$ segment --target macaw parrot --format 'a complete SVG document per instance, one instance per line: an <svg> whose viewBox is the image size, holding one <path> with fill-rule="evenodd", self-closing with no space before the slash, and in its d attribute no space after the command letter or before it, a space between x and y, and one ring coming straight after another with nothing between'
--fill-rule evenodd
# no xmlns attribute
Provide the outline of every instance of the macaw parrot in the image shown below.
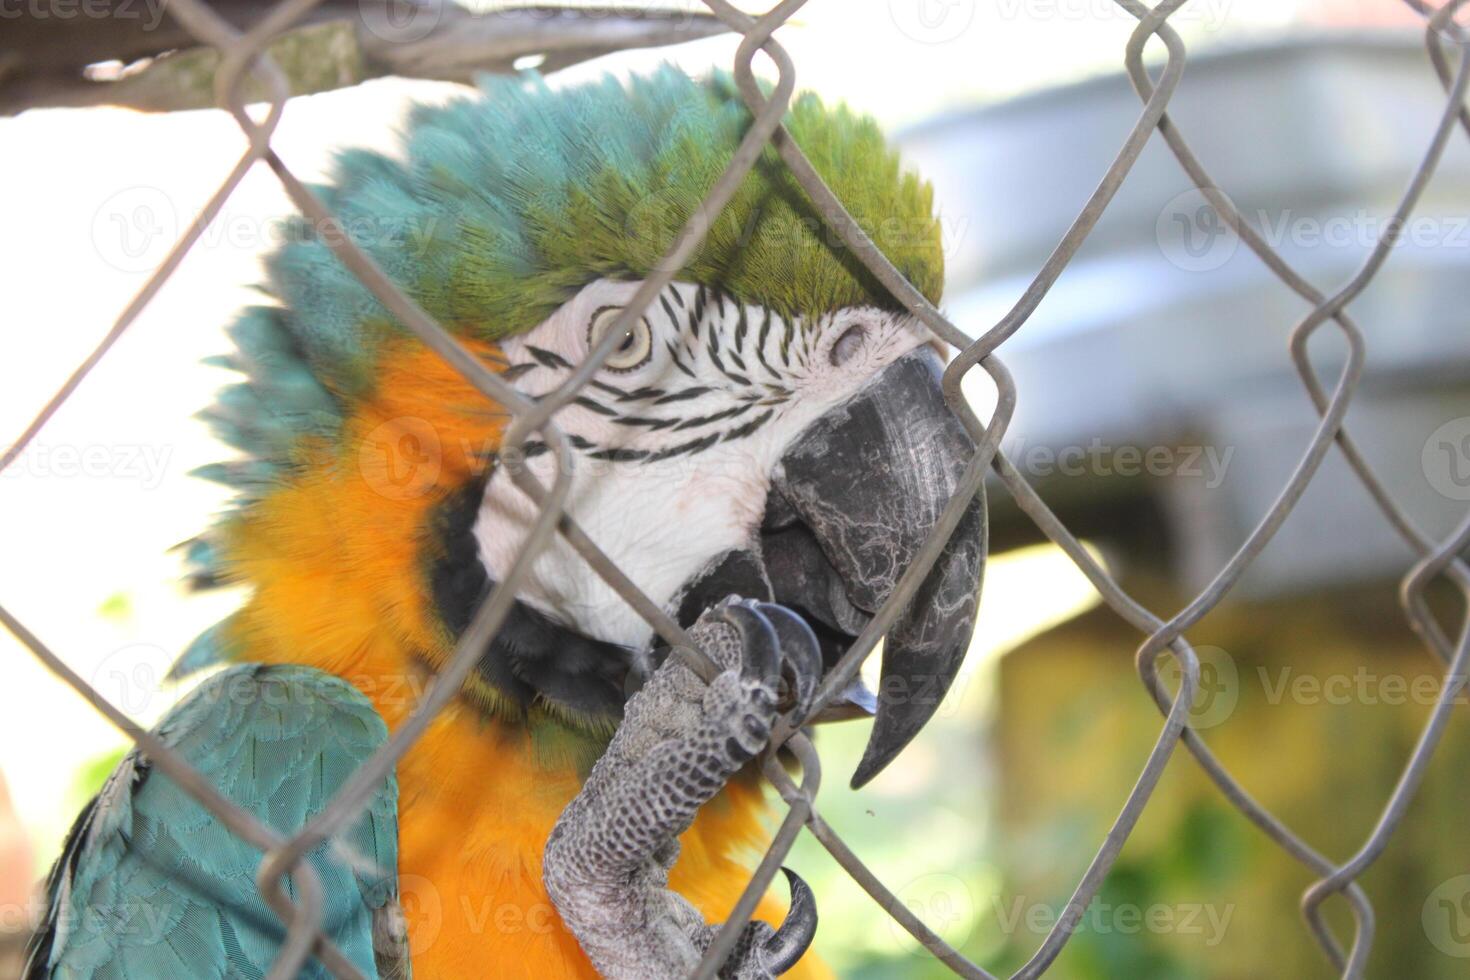
<svg viewBox="0 0 1470 980"><path fill-rule="evenodd" d="M355 825L308 855L325 891L324 931L365 977L674 977L692 969L749 878L749 854L767 838L767 804L750 759L767 744L780 696L798 708L891 592L952 494L974 446L940 394L940 346L825 227L774 151L768 147L689 262L629 329L599 373L555 419L574 453L568 509L582 530L705 649L722 672L707 686L656 640L651 627L560 538L536 559L507 619L456 696L381 785ZM248 585L245 604L184 651L175 673L221 665L160 723L160 736L234 802L286 836L305 824L410 713L494 583L503 580L537 511L496 456L509 417L398 324L304 220L267 263L269 304L247 309L229 330L236 349L217 363L244 374L204 416L241 457L203 472L239 492L218 524L188 546L198 585ZM698 81L669 66L646 76L553 88L537 76L484 81L478 94L413 112L401 156L346 151L319 194L354 240L472 352L533 400L557 387L601 338L725 167L752 118L727 75ZM49 913L32 947L28 977L262 977L285 933L255 889L259 855L135 751L79 818L49 879ZM869 781L924 725L956 673L973 628L985 542L983 501L977 500L886 640L872 735L853 783ZM903 168L872 120L804 94L789 109L787 131L887 257L933 302L940 298L943 256L930 186ZM768 897L722 974L727 977L825 976L807 947L816 923L812 894L792 873L790 912ZM548 485L557 463L542 441L528 442L525 463Z"/></svg>

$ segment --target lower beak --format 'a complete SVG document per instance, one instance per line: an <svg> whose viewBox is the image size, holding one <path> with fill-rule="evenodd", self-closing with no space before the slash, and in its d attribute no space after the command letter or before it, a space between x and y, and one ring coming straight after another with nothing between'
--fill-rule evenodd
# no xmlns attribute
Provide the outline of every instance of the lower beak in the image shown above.
<svg viewBox="0 0 1470 980"><path fill-rule="evenodd" d="M764 559L778 602L799 608L837 633L855 636L890 595L944 511L975 449L971 438L944 401L940 383L942 363L928 346L912 351L882 371L852 398L819 418L791 446L774 472L763 540ZM977 493L944 550L896 620L885 641L874 724L868 745L851 781L855 789L872 779L911 741L932 716L954 680L973 632L986 545L984 492Z"/></svg>

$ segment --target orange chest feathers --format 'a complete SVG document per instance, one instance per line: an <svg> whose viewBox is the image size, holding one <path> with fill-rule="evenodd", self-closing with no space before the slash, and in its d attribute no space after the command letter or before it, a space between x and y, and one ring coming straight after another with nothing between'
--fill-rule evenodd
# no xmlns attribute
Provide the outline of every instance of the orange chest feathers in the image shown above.
<svg viewBox="0 0 1470 980"><path fill-rule="evenodd" d="M552 825L581 783L574 768L549 765L544 751L529 733L488 729L472 709L456 706L439 719L400 765L400 888L409 930L415 978L594 978L598 976L556 914L541 883L541 856ZM723 921L749 877L748 854L764 840L763 805L758 786L734 785L708 806L681 840L681 856L671 876L670 885L699 907L708 921ZM785 909L768 896L757 913L767 921L778 924ZM826 975L813 956L789 976L814 977Z"/></svg>
<svg viewBox="0 0 1470 980"><path fill-rule="evenodd" d="M380 358L374 397L355 399L340 440L301 447L295 476L241 513L226 541L233 576L253 586L253 595L232 626L243 661L307 664L346 677L369 697L392 729L400 725L423 691L424 664L442 665L453 643L435 614L424 574L433 509L482 470L503 433L505 419L435 354L406 344ZM541 885L541 854L557 817L578 790L589 747L569 747L565 728L550 738L529 726L491 719L496 694L479 684L439 716L399 764L399 875L414 970L418 980L595 978L596 974L555 913ZM685 838L670 884L714 921L722 921L747 881L750 854L765 838L761 792L755 785L734 785L703 810ZM790 976L826 976L826 971L809 955ZM759 917L778 923L783 906L767 897ZM476 352L493 364L500 361L496 349L484 344Z"/></svg>

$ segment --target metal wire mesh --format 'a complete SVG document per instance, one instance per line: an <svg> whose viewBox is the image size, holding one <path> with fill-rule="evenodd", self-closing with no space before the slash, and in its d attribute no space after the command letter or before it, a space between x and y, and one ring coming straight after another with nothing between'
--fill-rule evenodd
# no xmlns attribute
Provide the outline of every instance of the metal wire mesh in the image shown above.
<svg viewBox="0 0 1470 980"><path fill-rule="evenodd" d="M348 825L375 788L451 699L504 619L534 557L559 533L707 681L714 669L671 619L605 556L565 509L572 458L554 418L601 366L628 327L675 276L767 144L773 146L826 222L891 294L959 353L944 373L943 392L978 446L957 492L895 592L824 681L810 710L813 715L846 687L917 588L991 469L1035 525L1071 558L1114 612L1144 636L1136 655L1136 671L1165 721L1130 794L1051 930L1015 978L1038 977L1048 970L1071 937L1154 793L1167 762L1181 744L1233 807L1318 879L1302 897L1303 914L1313 937L1342 977L1362 977L1374 936L1374 909L1357 880L1384 851L1415 794L1466 679L1470 648L1470 570L1459 557L1470 544L1470 515L1443 541L1425 535L1386 490L1343 422L1364 370L1365 340L1347 308L1378 274L1458 127L1470 135L1470 35L1454 19L1465 0L1438 6L1406 0L1425 19L1428 56L1448 96L1442 116L1380 240L1353 278L1328 295L1297 273L1238 212L1212 179L1166 111L1182 76L1186 48L1168 21L1187 1L1115 0L1138 24L1126 45L1124 63L1143 109L1089 200L1009 314L976 338L947 321L877 250L781 126L796 83L793 63L773 34L805 1L786 0L760 16L747 15L723 0L705 0L714 15L742 36L734 63L735 80L754 117L735 154L668 252L587 359L560 388L535 403L518 394L400 291L276 154L270 143L287 96L286 83L264 49L308 12L316 0L283 0L246 33L238 32L200 0L170 0L169 12L197 38L220 52L215 94L249 138L248 148L106 336L0 460L0 470L15 459L158 292L255 163L267 165L341 260L406 327L512 417L500 456L518 486L539 505L538 516L514 563L475 615L449 663L409 717L316 818L286 839L235 806L155 736L135 725L2 607L0 621L229 829L262 851L257 887L288 929L269 977L291 978L314 956L337 978L361 976L321 931L321 887L304 855ZM1178 612L1164 619L1130 597L1060 521L999 449L1016 403L1016 388L996 351L1025 324L1095 226L1147 143L1156 133L1225 223L1281 281L1313 307L1289 332L1292 362L1319 415L1319 424L1275 501L1206 588ZM1445 682L1372 832L1347 862L1330 861L1248 794L1189 725L1188 717L1199 683L1200 663L1185 634L1224 599L1291 513L1335 444L1386 520L1419 557L1400 584L1404 615L1427 649L1445 665ZM772 842L694 976L714 977L803 826L883 909L960 977L991 978L932 931L871 872L815 808L821 761L801 728L805 718L784 717L761 767L788 809ZM1466 613L1453 640L1426 605L1426 588L1443 576L1464 595ZM1348 357L1336 378L1320 377L1308 348L1312 335L1331 321L1346 340ZM988 375L999 396L994 414L982 423L961 395L961 380L976 369ZM522 464L521 447L534 435L561 458L554 483L545 487ZM1346 943L1324 921L1323 904L1340 894L1351 909L1355 929ZM272 94L259 121L245 110L245 82L252 79ZM763 51L778 73L767 92L757 85L751 64ZM1156 78L1144 67L1144 47L1157 37L1168 56ZM1158 675L1163 657L1177 660L1182 683L1172 696ZM784 745L801 764L799 784L775 760L776 747ZM296 885L294 902L282 887L287 874Z"/></svg>

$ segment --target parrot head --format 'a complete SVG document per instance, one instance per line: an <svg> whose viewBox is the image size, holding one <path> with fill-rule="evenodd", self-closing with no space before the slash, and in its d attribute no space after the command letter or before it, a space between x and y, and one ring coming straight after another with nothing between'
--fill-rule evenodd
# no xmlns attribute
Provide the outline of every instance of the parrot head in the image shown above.
<svg viewBox="0 0 1470 980"><path fill-rule="evenodd" d="M924 328L911 315L864 304L791 317L700 283L675 281L636 322L592 384L557 420L576 455L568 507L602 550L685 627L728 594L774 600L803 613L819 634L829 665L846 649L892 590L951 496L973 446L939 390L940 360ZM875 732L857 779L864 782L922 726L957 670L973 625L981 551L977 525L971 521L931 575L931 582L888 637ZM558 388L628 302L639 283L599 278L535 328L502 344L519 389L534 397ZM535 561L522 600L588 635L638 651L648 645L652 628L562 539ZM502 471L489 480L473 531L489 579L505 575L535 517L536 507ZM557 464L543 443L531 442L529 466L547 484Z"/></svg>
<svg viewBox="0 0 1470 980"><path fill-rule="evenodd" d="M690 260L627 329L595 376L553 420L571 451L567 513L637 586L685 626L728 594L778 601L812 624L830 667L891 595L955 490L974 446L940 393L941 352L933 335L881 287L824 225L773 151L767 148ZM613 326L727 163L751 118L726 76L698 82L669 67L647 77L552 89L539 79L488 82L482 96L418 111L410 123L404 159L350 152L321 194L348 231L412 297L531 400L556 391ZM429 667L439 663L490 588L506 577L538 512L496 456L507 416L416 352L415 343L309 228L270 260L270 291L280 300L237 324L238 367L251 377L237 400L258 399L281 429L268 453L238 405L213 414L256 459L220 472L238 485L258 481L230 525L234 541L259 540L284 520L270 498L329 456L337 479L373 479L360 462L370 446L433 457L429 475L411 492L382 492L381 509L416 513L408 547L379 543L412 568L414 587L380 588L379 615L391 625L420 604L441 629L439 642L410 642ZM648 669L653 629L560 537L532 562L507 621L479 662L476 689L499 710L541 710L570 720L617 717L630 677ZM973 630L985 546L983 504L978 498L886 637L873 733L853 784L865 783L915 737L954 678ZM930 187L902 168L872 121L802 95L785 119L788 132L885 255L932 301L938 301L944 264ZM337 560L348 570L384 560L358 526L382 516L345 517L356 505L322 502L319 520L351 525ZM224 547L223 567L261 587L259 543ZM535 433L524 445L525 464L548 486L561 463Z"/></svg>

